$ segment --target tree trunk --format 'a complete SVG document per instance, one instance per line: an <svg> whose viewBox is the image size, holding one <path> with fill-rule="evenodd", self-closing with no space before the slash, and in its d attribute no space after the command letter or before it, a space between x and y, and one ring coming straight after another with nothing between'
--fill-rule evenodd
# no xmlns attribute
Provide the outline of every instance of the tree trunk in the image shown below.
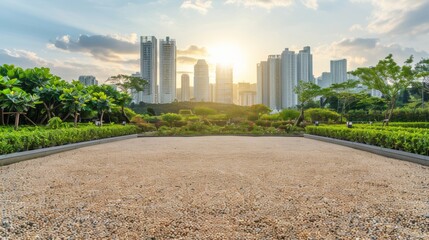
<svg viewBox="0 0 429 240"><path fill-rule="evenodd" d="M67 115L61 120L64 121L72 114L70 113L71 112L67 113Z"/></svg>
<svg viewBox="0 0 429 240"><path fill-rule="evenodd" d="M345 100L342 107L342 109L340 117L340 123L344 123L342 122L343 118L344 114L345 114L345 109L346 105Z"/></svg>
<svg viewBox="0 0 429 240"><path fill-rule="evenodd" d="M100 121L100 128L103 124L103 121L104 111L101 112Z"/></svg>
<svg viewBox="0 0 429 240"><path fill-rule="evenodd" d="M121 106L121 110L123 118L124 118L127 123L130 123L130 120L126 114L124 108L124 106Z"/></svg>
<svg viewBox="0 0 429 240"><path fill-rule="evenodd" d="M0 115L1 121L1 125L4 125L5 124L4 119L3 108L0 108Z"/></svg>
<svg viewBox="0 0 429 240"><path fill-rule="evenodd" d="M18 130L19 123L20 117L20 113L18 112L16 113L15 114L15 130Z"/></svg>
<svg viewBox="0 0 429 240"><path fill-rule="evenodd" d="M78 118L79 114L76 112L74 115L74 127L77 127Z"/></svg>
<svg viewBox="0 0 429 240"><path fill-rule="evenodd" d="M49 121L51 119L51 115L50 110L46 103L43 103L44 106L47 112L48 118Z"/></svg>
<svg viewBox="0 0 429 240"><path fill-rule="evenodd" d="M297 126L304 120L304 109L302 105L300 115L295 122L294 126L296 127Z"/></svg>
<svg viewBox="0 0 429 240"><path fill-rule="evenodd" d="M395 109L396 98L393 98L390 103L389 105L389 109L387 111L385 115L385 120L387 121L383 121L383 126L388 126L389 123L393 113L394 107Z"/></svg>

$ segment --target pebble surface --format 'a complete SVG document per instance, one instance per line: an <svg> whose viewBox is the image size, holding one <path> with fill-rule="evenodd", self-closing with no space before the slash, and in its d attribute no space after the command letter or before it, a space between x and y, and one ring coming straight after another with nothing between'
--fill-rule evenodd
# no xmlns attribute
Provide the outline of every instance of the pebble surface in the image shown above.
<svg viewBox="0 0 429 240"><path fill-rule="evenodd" d="M277 137L217 137L197 137L139 138L82 148L7 166L0 167L0 238L5 239L240 239L429 239L429 167L392 159L345 147L303 138Z"/></svg>

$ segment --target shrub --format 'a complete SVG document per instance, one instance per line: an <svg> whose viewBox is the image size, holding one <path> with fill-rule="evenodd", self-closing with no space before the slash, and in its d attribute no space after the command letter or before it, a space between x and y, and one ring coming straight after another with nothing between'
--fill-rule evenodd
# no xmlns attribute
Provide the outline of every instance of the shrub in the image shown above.
<svg viewBox="0 0 429 240"><path fill-rule="evenodd" d="M166 122L171 126L173 126L174 123L178 121L182 120L182 118L179 114L171 113L166 113L161 116L161 119Z"/></svg>
<svg viewBox="0 0 429 240"><path fill-rule="evenodd" d="M216 114L216 110L206 107L195 107L194 110L195 114L198 115L205 116L212 115Z"/></svg>
<svg viewBox="0 0 429 240"><path fill-rule="evenodd" d="M277 113L275 114L264 114L260 117L260 121L261 120L276 121L280 119L280 115Z"/></svg>
<svg viewBox="0 0 429 240"><path fill-rule="evenodd" d="M56 117L52 117L54 118L49 119L48 124L47 126L52 129L56 129L60 128L63 122L61 119L62 118Z"/></svg>
<svg viewBox="0 0 429 240"><path fill-rule="evenodd" d="M331 122L331 121L335 122L339 120L340 116L341 115L336 112L332 111L328 109L314 108L312 108L305 111L305 115L309 116L312 122L316 121L323 122Z"/></svg>
<svg viewBox="0 0 429 240"><path fill-rule="evenodd" d="M193 115L192 110L188 109L180 109L179 112L180 115L185 116Z"/></svg>
<svg viewBox="0 0 429 240"><path fill-rule="evenodd" d="M293 120L298 118L300 114L301 113L297 110L291 109L283 109L279 114L279 118L283 120Z"/></svg>
<svg viewBox="0 0 429 240"><path fill-rule="evenodd" d="M267 120L258 120L254 122L256 123L255 124L259 126L266 127L270 127L271 125L271 121Z"/></svg>

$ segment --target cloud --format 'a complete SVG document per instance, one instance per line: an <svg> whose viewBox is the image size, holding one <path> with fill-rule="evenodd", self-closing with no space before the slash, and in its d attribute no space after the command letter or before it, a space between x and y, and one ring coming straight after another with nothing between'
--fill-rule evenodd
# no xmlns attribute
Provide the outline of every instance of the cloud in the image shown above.
<svg viewBox="0 0 429 240"><path fill-rule="evenodd" d="M246 7L258 7L268 9L268 10L277 7L287 7L291 5L296 1L294 0L226 0L225 3L227 4L231 4L242 5ZM311 0L305 0L302 2L314 2Z"/></svg>
<svg viewBox="0 0 429 240"><path fill-rule="evenodd" d="M198 58L191 57L185 56L181 56L177 57L177 62L181 64L190 65L195 65L198 59Z"/></svg>
<svg viewBox="0 0 429 240"><path fill-rule="evenodd" d="M308 8L312 9L317 10L318 6L318 0L301 0L301 1L305 7L306 6Z"/></svg>
<svg viewBox="0 0 429 240"><path fill-rule="evenodd" d="M367 29L372 32L386 34L398 34L396 35L404 34L421 35L429 33L429 1L420 1L398 0L394 1L388 0L351 0L355 3L366 3L370 2L374 7Z"/></svg>
<svg viewBox="0 0 429 240"><path fill-rule="evenodd" d="M179 49L177 50L177 54L180 55L191 55L206 56L208 53L207 49L204 47L199 47L195 45L191 45L186 49L181 50Z"/></svg>
<svg viewBox="0 0 429 240"><path fill-rule="evenodd" d="M71 52L87 53L98 59L105 61L112 62L117 62L125 60L123 55L137 55L139 52L139 45L137 42L137 34L132 34L126 37L118 35L80 35L78 39L74 40L68 35L66 35L59 37L49 45L48 44L48 48L53 49L59 49Z"/></svg>
<svg viewBox="0 0 429 240"><path fill-rule="evenodd" d="M352 70L358 67L365 66L372 66L376 65L378 61L386 57L387 55L392 54L396 61L401 64L412 55L416 61L420 59L429 57L429 53L424 51L418 51L413 48L404 47L398 44L382 44L378 38L355 38L353 39L344 39L337 42L333 42L332 44L316 48L315 55L320 56L324 56L330 59L340 59L345 58L348 60L349 70Z"/></svg>
<svg viewBox="0 0 429 240"><path fill-rule="evenodd" d="M50 68L52 73L59 76L64 79L70 81L73 79L77 79L79 75L92 75L96 76L98 80L104 81L109 77L120 73L129 74L135 72L134 69L138 68L138 60L137 63L137 68L135 60L131 60L123 63L124 64L100 62L96 60L83 60L82 58L76 59L71 58L64 60L57 60L53 59L49 61L39 56L35 53L30 51L18 49L0 49L0 63L11 64L24 68L45 67Z"/></svg>
<svg viewBox="0 0 429 240"><path fill-rule="evenodd" d="M180 8L185 9L189 9L197 11L201 14L205 15L208 11L208 9L212 7L212 1L210 0L185 0L180 7Z"/></svg>

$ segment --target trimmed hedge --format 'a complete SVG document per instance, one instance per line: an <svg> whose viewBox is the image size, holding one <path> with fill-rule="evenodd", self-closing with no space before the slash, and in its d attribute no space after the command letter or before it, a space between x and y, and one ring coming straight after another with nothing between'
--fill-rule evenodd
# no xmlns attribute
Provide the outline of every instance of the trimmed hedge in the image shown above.
<svg viewBox="0 0 429 240"><path fill-rule="evenodd" d="M308 126L305 133L321 136L361 143L393 149L429 156L429 134L425 132L414 133L400 130L396 131L371 129L371 128L363 129L365 128L350 128L335 126Z"/></svg>
<svg viewBox="0 0 429 240"><path fill-rule="evenodd" d="M128 125L124 126L120 125L106 125L102 127L92 126L87 126L76 128L49 129L37 128L31 131L24 131L4 132L0 133L0 155L17 152L30 150L49 147L87 141L118 136L134 134L137 133L137 128L133 125Z"/></svg>

